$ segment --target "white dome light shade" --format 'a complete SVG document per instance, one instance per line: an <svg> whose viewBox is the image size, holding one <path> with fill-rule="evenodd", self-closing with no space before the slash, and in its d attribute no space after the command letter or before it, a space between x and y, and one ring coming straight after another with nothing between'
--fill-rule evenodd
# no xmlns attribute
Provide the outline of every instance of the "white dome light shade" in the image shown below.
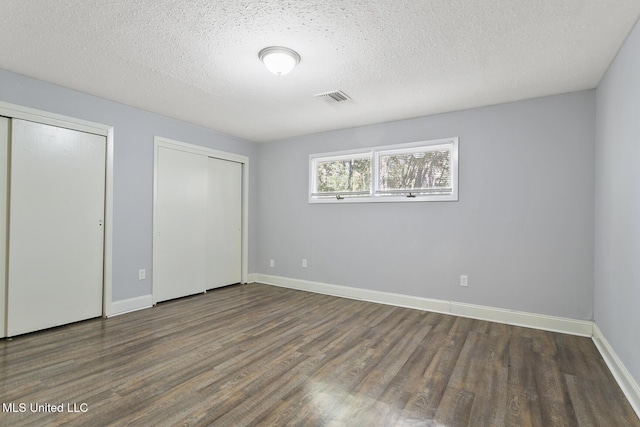
<svg viewBox="0 0 640 427"><path fill-rule="evenodd" d="M285 47L269 47L262 49L259 53L259 58L265 65L270 72L277 75L284 75L289 73L300 61L300 57L298 53Z"/></svg>

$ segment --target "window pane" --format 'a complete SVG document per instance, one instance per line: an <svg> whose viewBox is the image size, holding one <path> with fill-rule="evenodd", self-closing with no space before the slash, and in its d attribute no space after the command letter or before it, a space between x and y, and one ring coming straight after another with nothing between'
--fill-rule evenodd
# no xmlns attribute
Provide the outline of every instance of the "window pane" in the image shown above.
<svg viewBox="0 0 640 427"><path fill-rule="evenodd" d="M357 158L355 159L345 159L326 161L320 161L316 163L317 193L361 192L370 192L371 182L371 162L370 158Z"/></svg>
<svg viewBox="0 0 640 427"><path fill-rule="evenodd" d="M451 151L445 148L444 150L424 151L379 155L379 187L378 191L383 192L387 191L394 192L405 190L414 190L418 192L451 191L451 176L450 172Z"/></svg>

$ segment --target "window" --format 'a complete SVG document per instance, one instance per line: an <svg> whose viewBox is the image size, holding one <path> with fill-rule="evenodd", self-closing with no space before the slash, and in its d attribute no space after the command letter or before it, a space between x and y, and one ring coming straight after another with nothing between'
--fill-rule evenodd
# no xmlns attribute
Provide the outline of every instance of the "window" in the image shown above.
<svg viewBox="0 0 640 427"><path fill-rule="evenodd" d="M458 201L457 183L458 138L449 138L440 140L422 142L336 153L310 155L310 203L379 202L444 201Z"/></svg>
<svg viewBox="0 0 640 427"><path fill-rule="evenodd" d="M324 197L367 196L371 196L371 153L366 153L362 154L346 155L318 158L313 161L312 169L314 173L315 186L311 196L318 197Z"/></svg>
<svg viewBox="0 0 640 427"><path fill-rule="evenodd" d="M445 144L432 146L393 150L380 151L376 153L378 177L378 185L376 189L376 194L403 194L407 195L430 194L448 194L452 192L451 179L451 151Z"/></svg>

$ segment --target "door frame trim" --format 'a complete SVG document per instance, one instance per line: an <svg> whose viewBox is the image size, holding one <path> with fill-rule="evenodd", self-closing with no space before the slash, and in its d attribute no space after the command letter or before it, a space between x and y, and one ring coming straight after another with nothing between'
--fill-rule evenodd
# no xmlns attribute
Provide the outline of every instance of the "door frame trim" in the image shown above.
<svg viewBox="0 0 640 427"><path fill-rule="evenodd" d="M113 264L113 173L114 147L114 130L113 126L103 124L40 110L0 101L0 115L8 117L90 133L106 137L105 191L105 216L103 274L102 316L106 317L112 314L112 292L113 276L112 272Z"/></svg>
<svg viewBox="0 0 640 427"><path fill-rule="evenodd" d="M152 272L155 272L153 257L155 253L156 243L156 232L157 228L156 223L157 195L158 169L158 154L161 147L212 157L235 162L242 164L242 187L241 252L241 283L248 283L249 221L249 157L247 156L174 140L158 136L154 136L154 172L153 195L153 236L152 259ZM152 290L153 304L156 304L153 282L152 276Z"/></svg>

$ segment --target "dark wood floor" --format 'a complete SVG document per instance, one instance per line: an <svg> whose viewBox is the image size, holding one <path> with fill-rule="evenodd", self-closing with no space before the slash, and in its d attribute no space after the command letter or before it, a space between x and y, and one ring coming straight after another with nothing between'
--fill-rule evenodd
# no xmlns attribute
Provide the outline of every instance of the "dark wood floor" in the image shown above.
<svg viewBox="0 0 640 427"><path fill-rule="evenodd" d="M116 425L153 426L190 425L239 426L252 425L361 426L640 426L638 420L590 339L272 287L254 284L229 287L106 320L98 319L0 341L0 394L3 406L0 425ZM62 403L63 413L45 411ZM19 413L21 402L26 412ZM12 403L16 412L9 412Z"/></svg>

